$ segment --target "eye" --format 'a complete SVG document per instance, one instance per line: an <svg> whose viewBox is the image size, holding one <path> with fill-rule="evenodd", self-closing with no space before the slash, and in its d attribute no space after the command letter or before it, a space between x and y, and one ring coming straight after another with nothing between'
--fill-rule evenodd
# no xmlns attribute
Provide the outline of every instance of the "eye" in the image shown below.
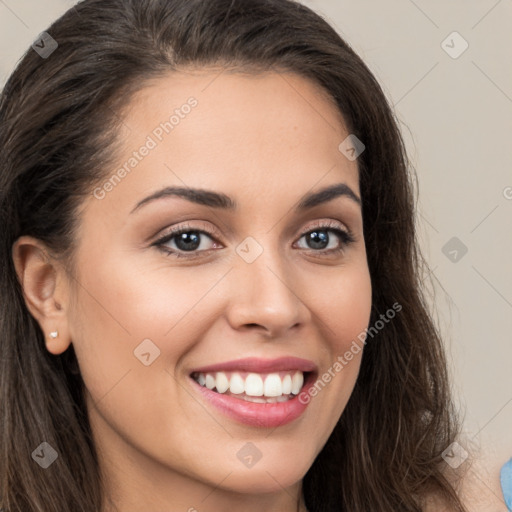
<svg viewBox="0 0 512 512"><path fill-rule="evenodd" d="M320 222L319 224L302 235L299 241L304 239L308 247L299 247L315 252L320 252L328 254L336 254L344 250L347 246L356 241L350 231L340 228L338 223L332 222ZM328 234L333 232L334 236Z"/></svg>
<svg viewBox="0 0 512 512"><path fill-rule="evenodd" d="M179 258L189 258L199 257L204 252L217 248L224 247L216 241L216 237L221 238L209 228L201 229L188 225L171 228L168 233L152 244L171 256ZM302 235L297 243L304 239L309 247L299 246L299 248L323 255L333 255L342 252L350 244L356 241L349 230L342 229L339 224L333 221L325 221L319 223Z"/></svg>
<svg viewBox="0 0 512 512"><path fill-rule="evenodd" d="M170 255L178 257L196 257L199 253L216 247L213 235L209 230L194 228L189 226L183 226L172 228L169 233L158 240L153 244Z"/></svg>

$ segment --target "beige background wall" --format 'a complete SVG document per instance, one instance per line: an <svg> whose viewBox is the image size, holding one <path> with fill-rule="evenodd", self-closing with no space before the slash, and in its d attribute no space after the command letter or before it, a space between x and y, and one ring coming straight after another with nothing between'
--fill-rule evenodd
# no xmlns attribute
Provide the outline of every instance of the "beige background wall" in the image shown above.
<svg viewBox="0 0 512 512"><path fill-rule="evenodd" d="M466 410L465 428L468 436L479 444L489 461L489 480L497 481L497 470L512 454L512 140L512 0L389 0L382 2L367 0L302 0L309 6L327 18L348 41L376 75L395 107L412 160L418 172L420 192L418 225L424 250L437 283L435 300L452 364L455 390L461 404ZM73 2L69 0L0 0L0 84L31 42ZM453 237L457 238L451 245L445 246ZM468 249L464 256L461 243Z"/></svg>

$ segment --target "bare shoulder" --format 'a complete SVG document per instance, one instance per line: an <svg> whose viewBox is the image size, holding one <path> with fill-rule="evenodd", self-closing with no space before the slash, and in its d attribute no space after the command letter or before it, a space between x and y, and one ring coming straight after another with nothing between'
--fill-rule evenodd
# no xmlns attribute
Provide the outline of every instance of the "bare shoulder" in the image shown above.
<svg viewBox="0 0 512 512"><path fill-rule="evenodd" d="M447 478L451 481L459 497L466 508L467 512L508 512L501 489L499 476L501 467L499 461L490 465L484 465L481 461L475 460L466 464L456 476L457 480L452 476L456 473L446 473ZM438 497L432 495L427 498L425 505L424 512L454 512L454 510Z"/></svg>
<svg viewBox="0 0 512 512"><path fill-rule="evenodd" d="M480 461L476 461L471 464L462 481L461 492L462 501L467 508L469 512L508 512L501 489L500 478L500 470L502 465L498 460L489 465L485 465Z"/></svg>

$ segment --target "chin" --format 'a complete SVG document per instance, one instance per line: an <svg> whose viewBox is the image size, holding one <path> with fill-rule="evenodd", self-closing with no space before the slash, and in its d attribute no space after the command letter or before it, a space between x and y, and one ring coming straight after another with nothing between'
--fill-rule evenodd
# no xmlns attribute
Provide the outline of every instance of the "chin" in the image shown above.
<svg viewBox="0 0 512 512"><path fill-rule="evenodd" d="M264 464L261 460L251 468L241 469L239 467L233 468L231 473L224 483L228 487L235 492L241 493L262 494L280 492L285 488L291 487L303 478L311 464L302 464L292 459L287 459L286 464L275 464L271 462Z"/></svg>

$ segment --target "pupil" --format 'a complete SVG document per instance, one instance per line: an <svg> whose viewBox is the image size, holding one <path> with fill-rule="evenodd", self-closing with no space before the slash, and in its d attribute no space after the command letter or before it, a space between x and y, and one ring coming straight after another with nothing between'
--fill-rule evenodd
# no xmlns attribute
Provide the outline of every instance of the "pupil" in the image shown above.
<svg viewBox="0 0 512 512"><path fill-rule="evenodd" d="M197 232L186 232L188 233L183 233L177 238L176 243L177 247L181 250L188 251L196 249L200 244L199 236Z"/></svg>
<svg viewBox="0 0 512 512"><path fill-rule="evenodd" d="M310 233L309 238L311 243L313 247L312 248L318 249L322 249L328 244L329 238L326 232L324 231L314 231Z"/></svg>

